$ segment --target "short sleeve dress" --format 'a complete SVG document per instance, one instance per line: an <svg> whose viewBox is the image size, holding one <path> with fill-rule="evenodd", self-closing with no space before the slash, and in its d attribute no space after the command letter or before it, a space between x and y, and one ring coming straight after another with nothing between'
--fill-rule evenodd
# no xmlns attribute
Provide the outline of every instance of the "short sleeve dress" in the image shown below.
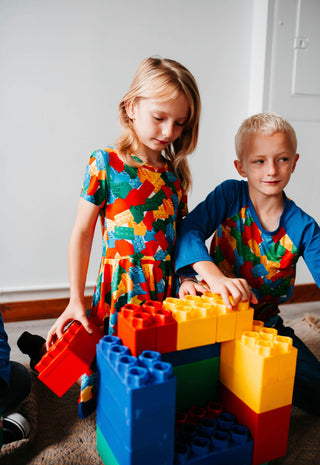
<svg viewBox="0 0 320 465"><path fill-rule="evenodd" d="M117 319L117 313L125 303L140 303L146 300L156 300L160 301L175 294L173 256L176 239L177 225L187 211L186 196L179 179L168 162L158 169L145 163L137 168L126 165L119 157L116 149L109 147L92 153L86 169L85 177L81 193L81 197L101 208L100 215L102 234L102 257L96 287L94 293L90 318L100 323L110 314L109 334L113 334ZM138 157L132 157L139 161Z"/></svg>

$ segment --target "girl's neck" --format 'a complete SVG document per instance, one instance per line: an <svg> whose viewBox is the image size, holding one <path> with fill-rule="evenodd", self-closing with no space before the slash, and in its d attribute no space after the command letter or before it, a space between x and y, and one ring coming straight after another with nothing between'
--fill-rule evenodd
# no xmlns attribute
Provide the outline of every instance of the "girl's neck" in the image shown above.
<svg viewBox="0 0 320 465"><path fill-rule="evenodd" d="M138 147L134 154L144 163L152 166L156 168L160 168L164 166L165 162L165 160L162 155L161 152L148 152Z"/></svg>

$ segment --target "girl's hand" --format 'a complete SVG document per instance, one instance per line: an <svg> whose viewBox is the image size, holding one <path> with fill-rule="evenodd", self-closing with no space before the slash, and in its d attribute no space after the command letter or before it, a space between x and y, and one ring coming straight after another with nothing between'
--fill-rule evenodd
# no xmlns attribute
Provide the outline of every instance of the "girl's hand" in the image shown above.
<svg viewBox="0 0 320 465"><path fill-rule="evenodd" d="M258 302L257 298L251 290L246 280L239 278L229 278L224 276L219 278L208 284L211 292L221 294L223 300L225 304L228 308L231 308L233 302L233 305L237 305L241 301L250 300L253 304L257 304ZM232 303L230 300L230 295L232 298Z"/></svg>
<svg viewBox="0 0 320 465"><path fill-rule="evenodd" d="M46 345L47 351L50 347L57 339L61 337L67 324L73 321L79 321L84 327L88 333L92 333L92 324L89 320L86 315L86 310L84 304L81 302L74 303L70 302L64 311L52 326L47 335Z"/></svg>
<svg viewBox="0 0 320 465"><path fill-rule="evenodd" d="M194 280L185 278L181 284L179 289L178 296L179 298L183 298L187 295L196 295L199 293L204 293L204 292L209 290L208 286L195 282Z"/></svg>

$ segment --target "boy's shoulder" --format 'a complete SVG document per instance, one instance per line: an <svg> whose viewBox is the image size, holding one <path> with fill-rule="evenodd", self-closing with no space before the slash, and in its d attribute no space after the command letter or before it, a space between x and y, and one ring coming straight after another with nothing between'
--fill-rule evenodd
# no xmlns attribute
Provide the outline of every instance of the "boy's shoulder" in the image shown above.
<svg viewBox="0 0 320 465"><path fill-rule="evenodd" d="M233 198L235 195L240 196L244 195L247 196L248 192L248 185L247 181L241 180L232 179L228 179L220 183L212 192L218 194L222 195L227 198L231 195Z"/></svg>

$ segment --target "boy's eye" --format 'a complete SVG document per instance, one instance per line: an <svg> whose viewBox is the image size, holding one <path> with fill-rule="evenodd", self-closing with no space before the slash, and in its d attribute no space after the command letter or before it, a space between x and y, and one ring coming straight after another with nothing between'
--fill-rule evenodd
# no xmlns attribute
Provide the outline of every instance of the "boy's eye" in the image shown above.
<svg viewBox="0 0 320 465"><path fill-rule="evenodd" d="M252 163L256 164L260 165L258 164L262 164L265 162L262 160L256 160Z"/></svg>
<svg viewBox="0 0 320 465"><path fill-rule="evenodd" d="M283 157L279 159L280 162L284 162L288 161L288 157Z"/></svg>

